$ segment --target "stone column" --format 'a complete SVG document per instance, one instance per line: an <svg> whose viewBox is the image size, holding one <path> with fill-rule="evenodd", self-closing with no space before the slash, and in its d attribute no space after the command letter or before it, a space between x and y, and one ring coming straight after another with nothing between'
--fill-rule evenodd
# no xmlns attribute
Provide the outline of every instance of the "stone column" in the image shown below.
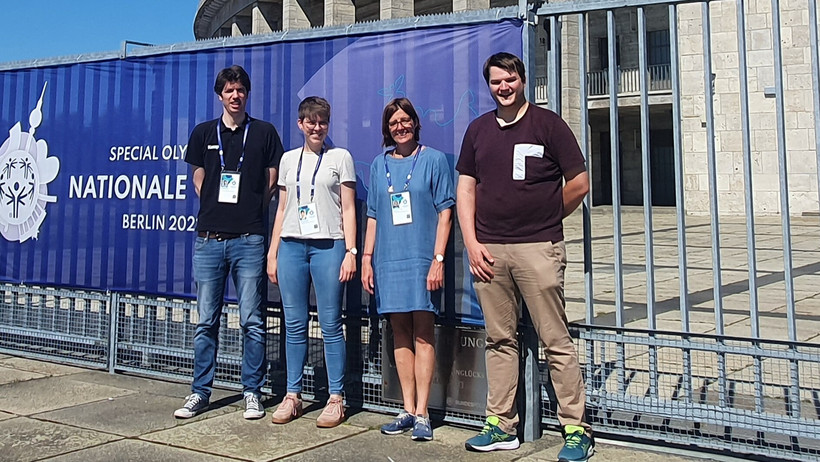
<svg viewBox="0 0 820 462"><path fill-rule="evenodd" d="M352 0L325 0L325 26L342 25L355 23L356 17L356 8Z"/></svg>
<svg viewBox="0 0 820 462"><path fill-rule="evenodd" d="M252 34L265 34L270 33L281 28L280 22L281 14L277 15L276 13L279 9L279 5L273 2L262 1L258 1L253 5L252 12Z"/></svg>
<svg viewBox="0 0 820 462"><path fill-rule="evenodd" d="M294 29L298 29L311 28L311 23L306 8L309 6L307 1L303 2L296 0L283 0L283 30Z"/></svg>
<svg viewBox="0 0 820 462"><path fill-rule="evenodd" d="M453 0L452 4L453 12L476 10L489 9L491 8L490 0Z"/></svg>
<svg viewBox="0 0 820 462"><path fill-rule="evenodd" d="M406 17L412 17L414 14L414 0L380 0L380 19L382 20Z"/></svg>

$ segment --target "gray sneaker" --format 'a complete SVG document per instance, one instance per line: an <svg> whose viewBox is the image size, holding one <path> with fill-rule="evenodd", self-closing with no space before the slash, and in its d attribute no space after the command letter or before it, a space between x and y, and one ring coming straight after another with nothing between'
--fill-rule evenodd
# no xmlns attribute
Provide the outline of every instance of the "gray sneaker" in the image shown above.
<svg viewBox="0 0 820 462"><path fill-rule="evenodd" d="M253 393L248 392L244 394L245 410L243 414L243 417L250 420L255 419L259 419L265 416L265 411L263 406L260 401L258 396Z"/></svg>
<svg viewBox="0 0 820 462"><path fill-rule="evenodd" d="M174 412L174 416L177 418L181 418L185 419L190 418L205 410L209 407L209 400L205 398L197 393L193 393L186 397L186 401L183 406Z"/></svg>

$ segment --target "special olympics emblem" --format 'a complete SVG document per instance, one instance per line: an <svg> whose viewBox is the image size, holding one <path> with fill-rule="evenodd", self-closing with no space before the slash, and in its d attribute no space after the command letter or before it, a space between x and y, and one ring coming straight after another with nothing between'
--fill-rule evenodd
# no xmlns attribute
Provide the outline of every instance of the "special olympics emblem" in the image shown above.
<svg viewBox="0 0 820 462"><path fill-rule="evenodd" d="M47 184L54 180L59 172L60 163L57 157L47 157L48 149L46 141L34 138L35 132L42 122L42 105L47 83L46 82L36 106L29 115L30 132L22 132L20 121L9 130L9 137L0 147L0 232L6 240L23 242L31 238L36 238L46 215L46 202L56 202L57 198L48 194Z"/></svg>

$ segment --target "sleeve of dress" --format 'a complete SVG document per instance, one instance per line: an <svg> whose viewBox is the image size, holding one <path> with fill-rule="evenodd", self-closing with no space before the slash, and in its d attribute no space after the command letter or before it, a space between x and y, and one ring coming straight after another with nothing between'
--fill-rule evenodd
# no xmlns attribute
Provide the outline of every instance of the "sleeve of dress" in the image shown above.
<svg viewBox="0 0 820 462"><path fill-rule="evenodd" d="M378 181L378 161L379 157L378 156L372 161L370 171L367 198L367 216L375 219L377 218L376 211L377 207Z"/></svg>
<svg viewBox="0 0 820 462"><path fill-rule="evenodd" d="M453 181L453 172L444 154L438 152L433 167L432 183L433 193L433 201L437 212L441 212L455 205Z"/></svg>

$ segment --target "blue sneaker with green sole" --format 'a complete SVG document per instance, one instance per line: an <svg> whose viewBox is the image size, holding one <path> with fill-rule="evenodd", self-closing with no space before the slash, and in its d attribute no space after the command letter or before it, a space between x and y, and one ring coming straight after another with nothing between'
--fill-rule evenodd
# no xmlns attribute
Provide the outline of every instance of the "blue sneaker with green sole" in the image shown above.
<svg viewBox="0 0 820 462"><path fill-rule="evenodd" d="M516 435L508 434L498 427L499 421L498 416L489 416L482 431L477 435L467 440L465 444L466 449L472 451L486 452L498 450L514 450L519 448L520 444Z"/></svg>
<svg viewBox="0 0 820 462"><path fill-rule="evenodd" d="M564 427L565 439L565 443L558 455L558 462L585 462L593 455L594 449L594 441L591 437L587 435L584 428L579 426L568 425Z"/></svg>

